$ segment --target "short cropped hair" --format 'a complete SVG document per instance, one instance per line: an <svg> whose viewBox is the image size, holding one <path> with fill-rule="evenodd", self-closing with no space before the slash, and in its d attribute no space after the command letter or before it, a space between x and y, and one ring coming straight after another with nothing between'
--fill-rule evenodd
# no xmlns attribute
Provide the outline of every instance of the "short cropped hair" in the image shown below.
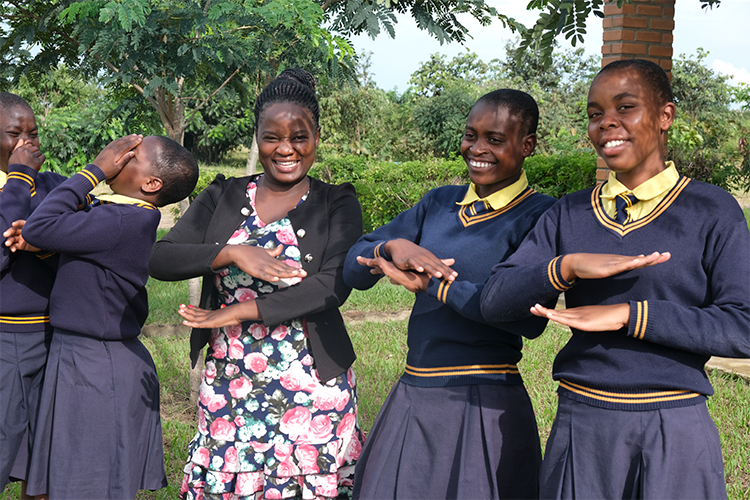
<svg viewBox="0 0 750 500"><path fill-rule="evenodd" d="M525 92L513 89L499 89L488 93L479 98L474 107L480 104L507 109L511 115L518 117L521 123L521 131L524 136L536 133L539 119L539 110L536 102L532 96Z"/></svg>
<svg viewBox="0 0 750 500"><path fill-rule="evenodd" d="M312 74L300 68L290 68L282 72L270 83L264 88L256 100L254 110L256 131L258 126L260 116L270 106L277 103L294 103L310 111L316 127L319 127L319 105L315 95L316 81Z"/></svg>
<svg viewBox="0 0 750 500"><path fill-rule="evenodd" d="M632 69L639 73L643 80L653 93L654 98L659 105L662 105L674 101L671 84L665 71L658 65L650 61L642 59L628 59L615 61L602 68L597 75L597 76L610 71Z"/></svg>
<svg viewBox="0 0 750 500"><path fill-rule="evenodd" d="M28 109L33 113L32 109L28 102L18 95L6 92L0 92L0 112L4 112L11 109L18 107L23 107Z"/></svg>
<svg viewBox="0 0 750 500"><path fill-rule="evenodd" d="M194 157L189 151L172 139L162 136L154 136L158 141L160 148L153 163L153 170L152 174L162 180L162 187L157 195L156 206L163 206L178 202L188 197L195 187L199 176L198 165Z"/></svg>

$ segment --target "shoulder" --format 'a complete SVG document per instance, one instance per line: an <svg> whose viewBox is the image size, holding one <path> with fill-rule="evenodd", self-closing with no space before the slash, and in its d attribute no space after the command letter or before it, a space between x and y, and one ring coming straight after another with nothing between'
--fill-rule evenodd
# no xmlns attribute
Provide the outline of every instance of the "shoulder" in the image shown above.
<svg viewBox="0 0 750 500"><path fill-rule="evenodd" d="M339 202L359 204L356 195L356 191L353 185L347 182L340 184L332 184L326 183L318 179L310 177L310 194L311 200L317 200L321 201L325 200L329 203L334 203Z"/></svg>
<svg viewBox="0 0 750 500"><path fill-rule="evenodd" d="M720 219L725 221L728 219L740 219L744 220L744 215L738 201L729 193L721 187L692 179L691 178L678 198L684 210L695 211L694 218L702 218L707 217Z"/></svg>
<svg viewBox="0 0 750 500"><path fill-rule="evenodd" d="M434 203L452 206L456 203L462 201L466 195L468 189L468 185L445 185L432 189L426 193L418 203Z"/></svg>
<svg viewBox="0 0 750 500"><path fill-rule="evenodd" d="M524 203L537 208L537 209L545 211L559 201L555 198L535 191L527 198Z"/></svg>
<svg viewBox="0 0 750 500"><path fill-rule="evenodd" d="M46 171L38 174L35 181L37 185L51 186L55 187L61 184L69 178L62 175L52 172Z"/></svg>

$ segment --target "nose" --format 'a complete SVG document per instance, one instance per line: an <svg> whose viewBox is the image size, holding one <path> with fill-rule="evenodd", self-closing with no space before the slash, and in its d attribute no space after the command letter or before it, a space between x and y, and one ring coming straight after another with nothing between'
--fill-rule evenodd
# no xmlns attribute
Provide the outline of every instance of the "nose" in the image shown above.
<svg viewBox="0 0 750 500"><path fill-rule="evenodd" d="M604 129L617 126L618 122L616 118L612 112L604 111L602 115L601 119L599 123L599 128Z"/></svg>
<svg viewBox="0 0 750 500"><path fill-rule="evenodd" d="M293 153L293 148L290 140L288 139L282 139L279 143L279 144L277 148L277 152L284 155L288 155Z"/></svg>
<svg viewBox="0 0 750 500"><path fill-rule="evenodd" d="M487 144L485 140L481 139L477 139L477 140L473 142L469 149L473 154L477 155L487 151Z"/></svg>

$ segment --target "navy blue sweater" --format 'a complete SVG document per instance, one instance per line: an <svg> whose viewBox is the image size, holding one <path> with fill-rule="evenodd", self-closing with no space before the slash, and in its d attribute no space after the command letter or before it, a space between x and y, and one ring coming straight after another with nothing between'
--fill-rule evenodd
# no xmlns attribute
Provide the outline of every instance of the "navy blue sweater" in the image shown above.
<svg viewBox="0 0 750 500"><path fill-rule="evenodd" d="M0 264L0 331L17 333L49 330L49 297L54 280L57 263L57 257L44 249L38 253L24 252L11 253L8 247L4 245L4 238L0 238L2 253ZM0 190L0 234L9 228L14 221L27 219L49 192L64 181L66 177L50 172L39 173L26 165L13 164L8 167L8 176L6 184Z"/></svg>
<svg viewBox="0 0 750 500"><path fill-rule="evenodd" d="M454 258L457 262L451 267L459 273L454 283L431 277L427 291L417 294L409 322L407 366L401 380L408 384L427 387L472 384L522 384L516 364L521 358L522 339L515 333L488 325L482 317L479 305L481 291L493 265L508 258L516 249L539 217L555 200L528 188L505 207L498 210L471 215L471 206L458 206L468 190L467 186L445 186L431 191L414 207L400 214L388 224L361 238L349 251L344 266L344 281L356 289L367 289L374 285L380 276L370 274L370 268L357 264L356 257L360 255L366 257L383 256L382 245L390 239L405 238L429 250L439 258ZM512 326L514 330L524 332L532 336L539 335L545 322L530 318Z"/></svg>
<svg viewBox="0 0 750 500"><path fill-rule="evenodd" d="M130 339L137 336L148 315L148 301L145 287L148 277L147 266L151 249L155 241L160 212L150 205L104 204L79 211L77 207L86 202L87 193L106 177L96 165L88 165L84 170L71 177L50 194L28 220L24 230L25 237L31 244L52 250L60 254L59 268L51 296L50 319L52 326L73 331L91 337L112 340Z"/></svg>
<svg viewBox="0 0 750 500"><path fill-rule="evenodd" d="M601 186L566 196L544 215L513 257L495 267L482 296L482 310L487 320L501 326L507 321L529 317L529 308L536 302L553 304L561 291L565 291L567 307L629 303L631 312L629 326L619 331L584 332L573 329L573 336L554 361L553 377L560 382L560 394L592 405L614 409L637 410L692 405L702 401L713 392L703 367L710 356L750 357L750 237L743 214L735 200L720 188L682 177L661 203L647 217L622 225L605 215L600 199ZM574 284L567 283L560 275L560 255L580 252L630 255L649 254L655 251L671 251L671 259L664 263L597 280L579 280Z"/></svg>

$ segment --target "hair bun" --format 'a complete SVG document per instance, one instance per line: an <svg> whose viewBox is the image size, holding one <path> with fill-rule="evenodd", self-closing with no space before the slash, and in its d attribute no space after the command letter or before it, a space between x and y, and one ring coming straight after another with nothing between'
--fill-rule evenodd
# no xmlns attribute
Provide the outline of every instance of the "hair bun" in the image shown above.
<svg viewBox="0 0 750 500"><path fill-rule="evenodd" d="M313 75L309 72L298 67L284 69L277 77L277 79L288 79L296 81L310 88L315 91L317 83Z"/></svg>

